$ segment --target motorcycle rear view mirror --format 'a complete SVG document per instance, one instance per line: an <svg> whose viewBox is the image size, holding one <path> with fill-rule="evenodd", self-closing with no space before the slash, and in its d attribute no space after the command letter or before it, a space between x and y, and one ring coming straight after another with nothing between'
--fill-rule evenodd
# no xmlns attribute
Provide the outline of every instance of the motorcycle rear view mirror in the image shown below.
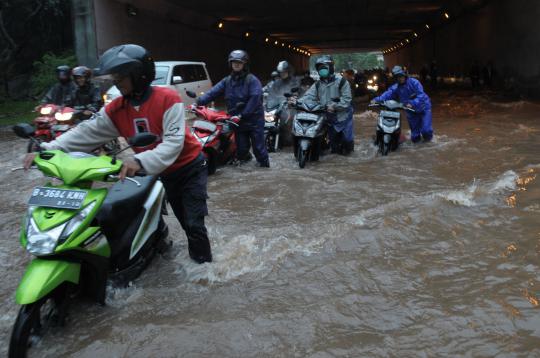
<svg viewBox="0 0 540 358"><path fill-rule="evenodd" d="M28 138L32 137L34 133L34 128L29 124L25 123L21 123L14 126L13 125L13 130L15 134L19 137L27 139Z"/></svg>
<svg viewBox="0 0 540 358"><path fill-rule="evenodd" d="M299 92L299 88L297 87L295 87L291 89L291 92L295 93Z"/></svg>
<svg viewBox="0 0 540 358"><path fill-rule="evenodd" d="M146 132L142 132L144 133L139 133L134 136L129 138L128 140L128 144L132 147L145 147L154 143L158 140L158 136L152 133Z"/></svg>
<svg viewBox="0 0 540 358"><path fill-rule="evenodd" d="M284 95L284 97L288 98L292 97L292 94L287 92L287 93L282 94Z"/></svg>
<svg viewBox="0 0 540 358"><path fill-rule="evenodd" d="M186 92L187 96L191 98L196 98L197 96L195 92L189 90L187 91Z"/></svg>

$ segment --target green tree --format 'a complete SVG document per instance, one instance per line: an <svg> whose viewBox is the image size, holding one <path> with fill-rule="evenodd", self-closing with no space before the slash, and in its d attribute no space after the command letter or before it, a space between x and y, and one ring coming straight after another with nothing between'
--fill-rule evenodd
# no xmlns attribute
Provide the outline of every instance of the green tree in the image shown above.
<svg viewBox="0 0 540 358"><path fill-rule="evenodd" d="M70 16L70 0L0 0L0 79L4 84L5 93L9 96L7 84L10 79L17 74L29 72L34 61L42 56L45 51L61 50L68 42L72 48L72 32Z"/></svg>

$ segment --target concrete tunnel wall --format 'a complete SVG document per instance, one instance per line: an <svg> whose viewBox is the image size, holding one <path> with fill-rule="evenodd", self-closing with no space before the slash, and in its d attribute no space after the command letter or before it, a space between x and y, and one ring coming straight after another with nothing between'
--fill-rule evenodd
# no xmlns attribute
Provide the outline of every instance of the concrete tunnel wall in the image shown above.
<svg viewBox="0 0 540 358"><path fill-rule="evenodd" d="M496 0L476 11L463 15L447 24L443 24L422 35L420 39L396 52L385 55L385 64L389 67L398 64L406 65L412 73L419 73L423 64L429 64L436 59L440 76L467 76L474 60L478 60L481 66L489 61L493 62L499 78L499 85L511 85L512 81L523 93L536 96L540 95L540 32L534 29L540 17L540 1L516 0Z"/></svg>
<svg viewBox="0 0 540 358"><path fill-rule="evenodd" d="M215 20L179 7L163 0L142 0L128 1L139 10L136 16L128 16L127 3L122 0L73 0L75 5L86 3L95 22L95 39L88 41L88 36L76 36L77 55L91 61L111 47L123 43L137 43L149 49L157 61L162 60L201 61L205 62L213 83L217 83L222 77L228 74L227 57L230 51L236 49L245 49L251 57L251 70L264 84L280 60L289 60L298 71L309 68L309 57L299 55L286 48L282 48L265 42L260 37L244 38L241 32L221 31L217 29ZM91 22L87 17L85 27L91 26ZM84 21L79 16L75 21ZM234 25L224 23L228 27ZM80 41L86 41L83 46Z"/></svg>

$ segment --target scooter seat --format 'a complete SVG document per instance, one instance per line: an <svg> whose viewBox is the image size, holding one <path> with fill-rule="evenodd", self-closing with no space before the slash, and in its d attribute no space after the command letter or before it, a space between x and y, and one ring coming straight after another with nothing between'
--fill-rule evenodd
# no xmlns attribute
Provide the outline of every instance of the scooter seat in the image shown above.
<svg viewBox="0 0 540 358"><path fill-rule="evenodd" d="M100 210L95 217L107 239L112 240L120 238L129 225L141 211L143 205L153 187L157 179L157 176L146 176L133 178L142 185L139 186L131 181L127 180L115 183L109 190L108 194L104 201Z"/></svg>

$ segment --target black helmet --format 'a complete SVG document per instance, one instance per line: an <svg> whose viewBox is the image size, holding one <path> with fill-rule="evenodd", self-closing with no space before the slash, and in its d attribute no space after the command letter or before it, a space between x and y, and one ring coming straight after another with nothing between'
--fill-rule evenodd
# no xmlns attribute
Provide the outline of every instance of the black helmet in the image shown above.
<svg viewBox="0 0 540 358"><path fill-rule="evenodd" d="M147 50L141 46L133 44L127 44L114 47L106 51L99 59L97 67L94 70L94 75L99 76L117 74L123 76L130 76L133 86L135 95L140 95L147 89L155 78L155 66L153 58Z"/></svg>
<svg viewBox="0 0 540 358"><path fill-rule="evenodd" d="M90 68L89 68L85 66L76 66L72 71L72 76L75 77L84 77L88 80L91 76L92 72L91 72Z"/></svg>
<svg viewBox="0 0 540 358"><path fill-rule="evenodd" d="M317 71L323 66L328 66L330 74L331 76L334 72L334 62L332 57L328 55L323 55L316 60L315 67Z"/></svg>
<svg viewBox="0 0 540 358"><path fill-rule="evenodd" d="M234 50L229 54L228 59L229 64L233 61L239 61L245 64L248 64L249 62L249 56L246 51L242 50Z"/></svg>
<svg viewBox="0 0 540 358"><path fill-rule="evenodd" d="M57 79L62 83L68 83L71 77L71 69L69 66L65 65L61 65L56 68Z"/></svg>

